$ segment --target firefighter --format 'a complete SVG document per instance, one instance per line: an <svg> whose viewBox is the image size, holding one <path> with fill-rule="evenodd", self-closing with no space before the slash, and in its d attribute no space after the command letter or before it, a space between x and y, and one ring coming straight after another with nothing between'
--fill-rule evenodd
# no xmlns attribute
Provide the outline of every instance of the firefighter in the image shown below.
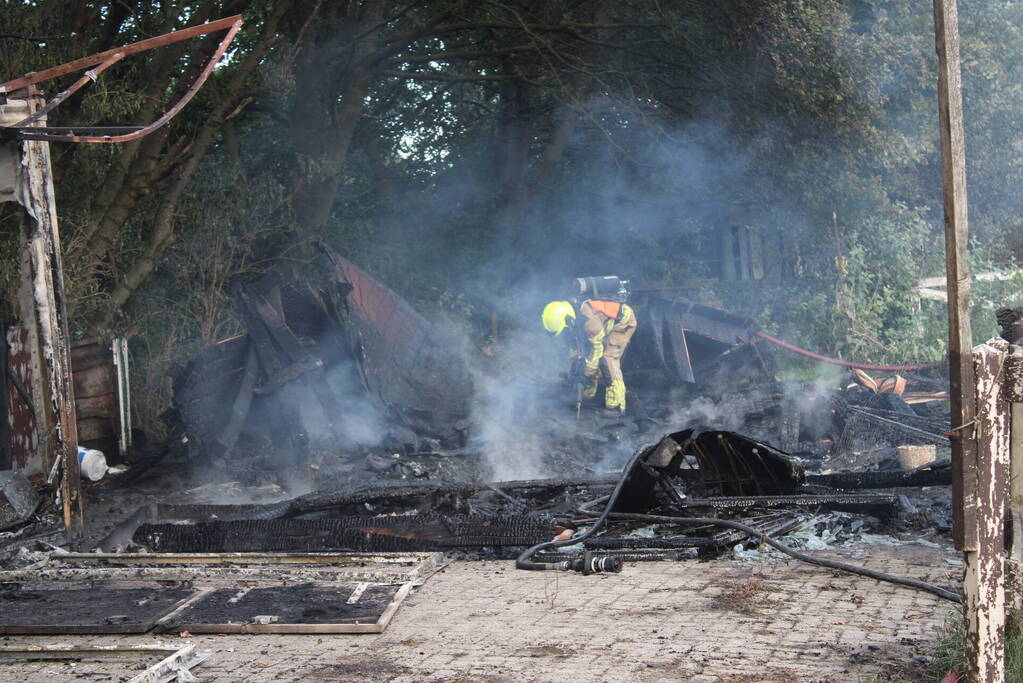
<svg viewBox="0 0 1023 683"><path fill-rule="evenodd" d="M600 366L602 361L611 381L605 391L605 407L609 410L624 414L626 407L626 389L621 368L621 360L626 348L636 329L636 316L632 308L624 303L612 300L586 299L579 306L578 311L582 318L582 326L576 326L577 310L570 301L552 301L543 309L542 318L544 328L555 336L559 336L568 329L567 339L573 356L581 354L584 361L584 383L583 398L590 399L596 395L600 378Z"/></svg>

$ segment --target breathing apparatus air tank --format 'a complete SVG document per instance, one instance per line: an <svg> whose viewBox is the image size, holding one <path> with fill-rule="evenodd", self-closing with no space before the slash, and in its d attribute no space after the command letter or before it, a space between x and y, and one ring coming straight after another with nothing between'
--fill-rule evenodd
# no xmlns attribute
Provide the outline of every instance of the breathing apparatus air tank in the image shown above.
<svg viewBox="0 0 1023 683"><path fill-rule="evenodd" d="M573 279L571 287L572 297L581 300L590 299L626 302L629 296L628 286L630 281L613 276L592 276Z"/></svg>

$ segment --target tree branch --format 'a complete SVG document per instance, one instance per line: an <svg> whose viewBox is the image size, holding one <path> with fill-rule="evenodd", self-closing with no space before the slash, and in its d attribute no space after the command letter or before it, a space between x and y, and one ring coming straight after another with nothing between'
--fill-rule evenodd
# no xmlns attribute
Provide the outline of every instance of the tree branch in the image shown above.
<svg viewBox="0 0 1023 683"><path fill-rule="evenodd" d="M531 45L519 45L503 48L495 48L488 50L459 50L423 55L417 55L405 57L395 57L390 63L397 65L408 63L418 63L434 61L445 61L449 59L471 59L530 51L536 51L538 47Z"/></svg>
<svg viewBox="0 0 1023 683"><path fill-rule="evenodd" d="M511 74L480 74L460 76L438 72L412 72L400 70L387 70L380 72L380 75L415 80L445 81L471 82L505 80L525 80L523 77Z"/></svg>

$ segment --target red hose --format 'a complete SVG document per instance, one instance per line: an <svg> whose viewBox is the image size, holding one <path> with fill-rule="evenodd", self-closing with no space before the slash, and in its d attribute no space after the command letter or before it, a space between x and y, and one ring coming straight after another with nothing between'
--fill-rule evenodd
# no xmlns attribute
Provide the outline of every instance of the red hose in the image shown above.
<svg viewBox="0 0 1023 683"><path fill-rule="evenodd" d="M795 346L762 332L755 332L756 336L783 348L808 358L835 365L865 370L888 371L910 371L927 369L939 365L939 363L932 363L920 365L878 365L864 364L827 357Z"/></svg>

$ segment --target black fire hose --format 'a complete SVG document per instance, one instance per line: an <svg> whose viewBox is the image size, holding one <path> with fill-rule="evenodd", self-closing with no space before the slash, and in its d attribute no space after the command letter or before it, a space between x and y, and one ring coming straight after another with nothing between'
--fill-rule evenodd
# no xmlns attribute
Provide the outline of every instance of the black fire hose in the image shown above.
<svg viewBox="0 0 1023 683"><path fill-rule="evenodd" d="M629 474L647 451L645 447L637 450L625 467L621 476L612 492L608 497L604 510L591 526L580 535L566 540L545 542L534 546L521 553L516 560L516 568L527 570L568 570L579 571L585 574L610 572L614 573L621 572L622 564L619 558L608 555L597 555L587 552L579 559L556 562L535 562L531 559L533 555L540 551L579 543L593 535L604 523L613 509Z"/></svg>
<svg viewBox="0 0 1023 683"><path fill-rule="evenodd" d="M586 574L606 572L620 572L622 568L621 560L617 557L586 552L581 558L556 562L534 562L530 558L539 551L580 543L594 534L609 518L674 524L685 523L714 525L740 530L785 554L807 563L839 570L927 592L950 601L961 604L964 599L959 594L922 581L892 575L832 560L814 557L794 550L767 536L763 531L735 521L716 518L671 516L612 512L626 480L630 472L647 452L647 448L640 448L624 468L621 477L607 500L603 511L586 532L567 540L546 542L534 546L521 553L516 560L516 567L525 570L574 570Z"/></svg>
<svg viewBox="0 0 1023 683"><path fill-rule="evenodd" d="M860 575L871 578L928 592L945 599L962 604L963 598L959 594L922 581L892 575L845 563L804 554L790 548L769 537L758 529L735 521L715 518L687 517L626 513L613 513L604 517L610 516L616 519L653 522L658 523L690 523L722 526L743 531L785 554L804 562Z"/></svg>

